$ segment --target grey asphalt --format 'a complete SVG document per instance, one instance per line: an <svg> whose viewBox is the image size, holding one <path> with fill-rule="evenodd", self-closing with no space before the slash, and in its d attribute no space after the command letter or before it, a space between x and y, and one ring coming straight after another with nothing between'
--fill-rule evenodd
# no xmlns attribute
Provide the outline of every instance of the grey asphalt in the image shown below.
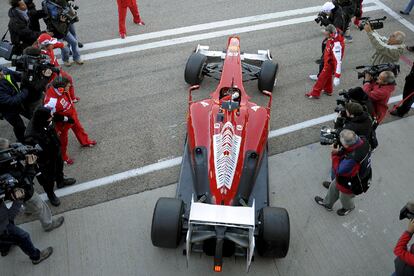
<svg viewBox="0 0 414 276"><path fill-rule="evenodd" d="M75 78L77 94L82 98L77 107L81 120L91 137L99 142L94 149L82 149L71 134L69 141L69 153L75 161L74 165L66 168L67 175L76 177L79 183L99 178L175 157L181 156L186 130L187 87L183 79L183 71L187 58L197 43L210 45L212 49L224 49L227 37L212 39L87 61L83 67L74 66L66 70ZM274 93L271 123L271 129L276 129L332 113L335 105L335 97L324 97L319 101L309 101L302 95L314 85L307 77L318 70L314 60L320 56L321 29L313 22L241 34L242 51L255 52L259 49L270 49L281 68L277 87ZM128 34L133 35L234 18L321 5L323 1L241 1L236 4L226 1L187 1L139 1L141 15L147 25L143 27L128 23ZM86 206L156 187L177 182L178 168L174 168L89 192L87 197L84 193L73 196L57 210L61 211ZM93 42L117 38L117 18L115 1L79 1L81 22L77 23L78 36L82 42ZM356 78L355 66L368 63L372 52L365 33L353 29L354 42L347 46L341 86L335 90L357 86L361 84ZM320 126L315 126L270 140L270 154L276 154L317 141ZM408 44L414 43L411 32L392 18L388 18L382 33L387 34L395 30L406 31ZM217 84L215 80L205 80L198 97L207 97ZM265 100L256 89L257 83L246 83L247 92L260 104ZM0 132L2 136L14 140L9 124L0 120ZM382 1L396 10L405 3L401 1ZM409 72L409 66L401 62L401 77ZM1 14L6 14L8 6L5 0L0 5ZM7 16L1 16L0 26L7 26ZM395 95L400 93L403 84L403 76L397 80L400 88ZM374 16L384 15L382 10L368 14ZM405 53L412 60L413 54ZM149 41L156 41L169 38L162 38Z"/></svg>
<svg viewBox="0 0 414 276"><path fill-rule="evenodd" d="M327 191L319 184L325 180L330 165L329 156L329 147L312 144L269 157L270 187L270 205L286 208L290 214L291 230L291 240L289 253L285 259L267 259L256 257L252 265L249 275L301 276L380 275L390 275L393 271L393 247L406 226L407 221L398 221L399 211L408 200L413 199L412 186L412 158L413 148L411 140L414 135L414 117L409 117L381 126L378 132L380 146L373 156L373 181L368 193L356 197L356 209L345 217L338 217L335 212L329 212L316 204L312 198L316 195L324 195ZM97 205L64 213L65 223L61 228L49 233L42 232L40 222L31 222L20 226L29 231L35 244L40 248L54 246L54 254L42 264L34 267L19 249L14 248L8 257L0 259L1 275L62 275L101 275L210 275L214 275L212 258L194 253L187 267L185 258L182 254L182 246L175 250L158 249L152 246L150 239L150 228L153 209L157 199L163 196L174 197L176 184L148 191ZM245 258L225 258L222 275L245 275ZM333 209L341 208L338 202Z"/></svg>

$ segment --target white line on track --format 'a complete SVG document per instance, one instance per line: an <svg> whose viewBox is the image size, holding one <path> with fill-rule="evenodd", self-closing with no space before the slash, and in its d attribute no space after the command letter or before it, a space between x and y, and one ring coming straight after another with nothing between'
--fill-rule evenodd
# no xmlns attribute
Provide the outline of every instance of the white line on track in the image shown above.
<svg viewBox="0 0 414 276"><path fill-rule="evenodd" d="M298 24L302 23L311 22L315 19L314 15L311 16L296 18L280 21L260 24L249 26L230 29L182 37L169 39L160 41L120 48L113 49L82 55L83 60L91 60L119 55L164 47L181 44L226 36L234 34L238 34L269 29ZM382 9L377 6L369 6L364 11L366 12L378 10Z"/></svg>

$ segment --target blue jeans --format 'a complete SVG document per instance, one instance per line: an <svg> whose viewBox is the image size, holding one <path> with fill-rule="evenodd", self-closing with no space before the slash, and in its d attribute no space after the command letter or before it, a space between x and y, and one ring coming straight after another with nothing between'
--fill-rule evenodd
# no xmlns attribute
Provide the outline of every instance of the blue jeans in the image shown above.
<svg viewBox="0 0 414 276"><path fill-rule="evenodd" d="M404 12L406 13L410 13L412 9L414 6L414 0L410 0L410 1L405 8Z"/></svg>
<svg viewBox="0 0 414 276"><path fill-rule="evenodd" d="M20 248L25 254L29 256L31 260L39 260L40 256L40 251L36 248L34 246L31 240L29 233L11 223L9 223L6 227L6 229L5 234L2 235L0 239L0 244L2 240L3 241L5 242L14 244L20 247Z"/></svg>
<svg viewBox="0 0 414 276"><path fill-rule="evenodd" d="M74 25L75 24L71 24L69 28L69 30L66 36L63 40L67 41L68 43L68 47L63 48L62 51L62 60L65 62L69 61L70 50L71 52L72 50L73 60L77 61L81 59L80 56L76 32Z"/></svg>

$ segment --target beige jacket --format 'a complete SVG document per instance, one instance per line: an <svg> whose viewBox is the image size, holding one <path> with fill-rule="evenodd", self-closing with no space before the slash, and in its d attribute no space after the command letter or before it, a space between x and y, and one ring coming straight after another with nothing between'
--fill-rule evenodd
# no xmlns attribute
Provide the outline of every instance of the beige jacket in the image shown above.
<svg viewBox="0 0 414 276"><path fill-rule="evenodd" d="M392 63L396 64L399 60L401 55L402 55L405 48L405 44L397 45L387 45L388 38L381 36L375 31L367 33L371 43L376 51L372 57L372 65L375 65L387 63Z"/></svg>

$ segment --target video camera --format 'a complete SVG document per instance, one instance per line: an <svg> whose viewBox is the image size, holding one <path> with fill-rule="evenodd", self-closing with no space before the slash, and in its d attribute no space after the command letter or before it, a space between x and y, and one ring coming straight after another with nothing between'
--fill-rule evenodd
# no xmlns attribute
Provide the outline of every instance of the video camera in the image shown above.
<svg viewBox="0 0 414 276"><path fill-rule="evenodd" d="M38 155L43 151L41 147L37 145L34 147L28 145L24 145L20 143L15 143L10 145L10 148L6 149L0 151L0 172L8 171L11 167L13 167L20 161L25 161L26 159L26 155L35 154L33 155Z"/></svg>
<svg viewBox="0 0 414 276"><path fill-rule="evenodd" d="M328 15L324 12L319 12L317 16L317 18L315 18L315 22L321 26L323 26L327 24L325 23L328 17Z"/></svg>
<svg viewBox="0 0 414 276"><path fill-rule="evenodd" d="M392 71L396 77L400 72L400 65L396 64L389 63L387 64L382 64L371 66L364 66L366 65L358 66L356 68L357 70L361 69L365 69L361 72L358 72L357 77L358 75L358 79L364 78L366 73L367 73L372 76L375 81L378 78L379 74L385 71Z"/></svg>
<svg viewBox="0 0 414 276"><path fill-rule="evenodd" d="M16 180L11 174L7 173L6 174L0 175L0 199L5 197L6 194L14 194L14 189L18 187L15 186L18 184L17 178Z"/></svg>
<svg viewBox="0 0 414 276"><path fill-rule="evenodd" d="M60 12L60 16L64 16L67 20L67 23L70 24L75 23L79 21L79 18L77 14L77 10L80 8L72 2L74 1L68 1L68 5L66 7L62 7L62 11Z"/></svg>
<svg viewBox="0 0 414 276"><path fill-rule="evenodd" d="M363 17L360 19L361 21L360 25L358 27L361 32L364 28L365 24L369 23L370 24L372 29L374 30L378 29L382 29L384 26L383 20L384 22L387 18L385 15L384 17L375 19L370 19L370 17Z"/></svg>
<svg viewBox="0 0 414 276"><path fill-rule="evenodd" d="M22 81L26 81L31 82L37 79L40 74L42 74L42 71L49 69L54 73L59 74L60 70L59 68L54 66L50 61L49 56L41 54L39 55L35 55L25 54L19 57L13 56L11 61L12 65L16 67L16 71L22 72L23 76Z"/></svg>
<svg viewBox="0 0 414 276"><path fill-rule="evenodd" d="M405 219L405 218L410 220L413 219L414 219L414 201L410 201L401 209L399 219L401 220Z"/></svg>
<svg viewBox="0 0 414 276"><path fill-rule="evenodd" d="M320 134L320 144L323 145L330 145L334 144L336 145L340 145L340 142L338 130L334 129L331 128L327 126L323 126L321 129Z"/></svg>

